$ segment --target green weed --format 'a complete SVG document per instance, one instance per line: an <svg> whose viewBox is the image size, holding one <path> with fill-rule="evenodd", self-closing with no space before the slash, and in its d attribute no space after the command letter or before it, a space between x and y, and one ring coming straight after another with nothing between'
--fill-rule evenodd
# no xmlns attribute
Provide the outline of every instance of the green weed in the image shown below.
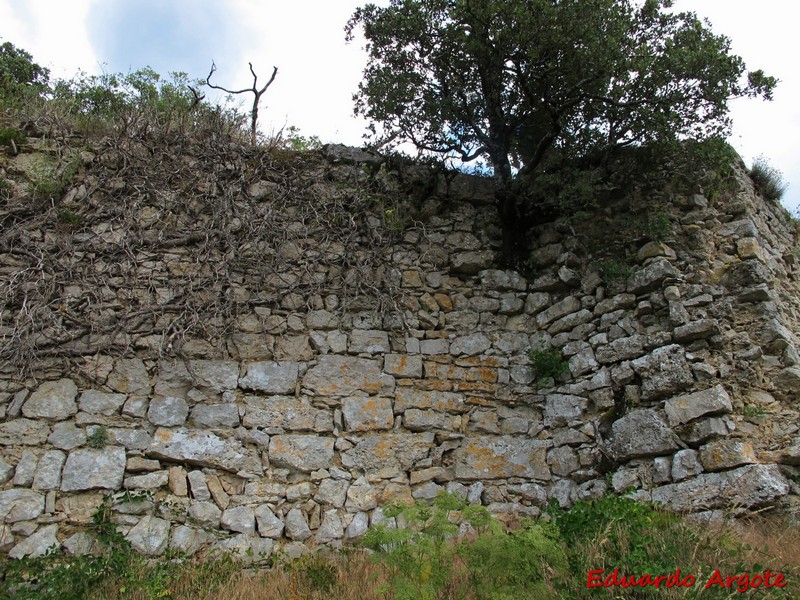
<svg viewBox="0 0 800 600"><path fill-rule="evenodd" d="M528 352L534 377L540 384L551 378L556 380L568 371L568 361L563 358L561 353L558 349L530 348Z"/></svg>

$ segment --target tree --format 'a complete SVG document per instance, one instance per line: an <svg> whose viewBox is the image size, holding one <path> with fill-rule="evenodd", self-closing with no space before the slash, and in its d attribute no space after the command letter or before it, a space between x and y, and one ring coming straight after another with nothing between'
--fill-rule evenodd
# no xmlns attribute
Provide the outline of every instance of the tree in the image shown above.
<svg viewBox="0 0 800 600"><path fill-rule="evenodd" d="M33 62L33 56L25 50L17 48L9 42L5 42L0 47L0 100L7 101L14 99L20 99L32 90L37 96L47 89L49 78L49 70Z"/></svg>
<svg viewBox="0 0 800 600"><path fill-rule="evenodd" d="M729 39L714 34L692 13L671 13L672 0L392 0L387 8L369 4L356 10L345 30L350 41L356 28L363 26L369 58L355 101L355 112L368 118L379 144L411 142L421 151L446 155L467 162L483 157L491 163L496 184L496 203L503 229L503 254L508 261L523 247L523 234L530 222L531 209L513 193L512 182L521 173L535 181L552 162L664 140L703 139L729 132L728 100L741 96L761 96L769 100L777 81L760 71L750 72L745 80L743 59L730 53Z"/></svg>
<svg viewBox="0 0 800 600"><path fill-rule="evenodd" d="M240 94L250 92L254 94L254 99L251 111L251 143L256 144L256 138L258 111L258 105L262 96L275 79L278 71L278 67L273 67L273 71L271 76L267 83L259 89L257 86L257 76L253 68L252 63L248 63L253 79L253 83L252 88L246 88L239 90L230 90L223 87L211 84L210 81L211 77L216 70L216 65L212 62L212 66L206 79L206 83L210 88L224 91L230 94Z"/></svg>

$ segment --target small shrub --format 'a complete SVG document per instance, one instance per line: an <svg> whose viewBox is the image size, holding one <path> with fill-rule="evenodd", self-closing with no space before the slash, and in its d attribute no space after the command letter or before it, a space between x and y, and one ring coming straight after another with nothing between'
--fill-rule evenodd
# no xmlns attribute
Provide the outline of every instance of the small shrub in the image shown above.
<svg viewBox="0 0 800 600"><path fill-rule="evenodd" d="M671 220L668 213L657 211L648 216L643 228L645 236L656 242L662 242L671 234Z"/></svg>
<svg viewBox="0 0 800 600"><path fill-rule="evenodd" d="M617 281L626 279L632 275L635 270L631 265L616 259L604 259L597 262L594 266L605 283L611 283Z"/></svg>
<svg viewBox="0 0 800 600"><path fill-rule="evenodd" d="M780 200L788 187L788 183L783 180L783 174L768 163L765 157L759 156L755 160L749 173L757 191L766 199L775 201Z"/></svg>
<svg viewBox="0 0 800 600"><path fill-rule="evenodd" d="M0 145L19 150L18 149L24 142L25 144L27 137L21 130L10 128L12 129L0 129Z"/></svg>
<svg viewBox="0 0 800 600"><path fill-rule="evenodd" d="M535 379L540 383L549 378L557 379L568 370L568 362L562 356L560 351L556 349L546 349L542 348L536 349L533 348L528 351L528 355L532 363L531 365Z"/></svg>
<svg viewBox="0 0 800 600"><path fill-rule="evenodd" d="M97 426L87 438L87 445L95 449L101 449L105 448L108 442L108 433L105 427L101 426Z"/></svg>
<svg viewBox="0 0 800 600"><path fill-rule="evenodd" d="M83 219L81 215L69 209L65 208L58 212L58 222L65 225L77 225L81 223Z"/></svg>

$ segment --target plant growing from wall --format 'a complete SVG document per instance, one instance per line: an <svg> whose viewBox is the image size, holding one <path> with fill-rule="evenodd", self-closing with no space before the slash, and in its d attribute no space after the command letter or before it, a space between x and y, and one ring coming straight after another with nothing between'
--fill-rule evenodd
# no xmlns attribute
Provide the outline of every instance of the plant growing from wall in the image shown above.
<svg viewBox="0 0 800 600"><path fill-rule="evenodd" d="M528 354L531 363L531 367L535 380L541 384L550 379L556 380L568 371L568 361L563 358L561 353L558 349L541 347L529 349Z"/></svg>

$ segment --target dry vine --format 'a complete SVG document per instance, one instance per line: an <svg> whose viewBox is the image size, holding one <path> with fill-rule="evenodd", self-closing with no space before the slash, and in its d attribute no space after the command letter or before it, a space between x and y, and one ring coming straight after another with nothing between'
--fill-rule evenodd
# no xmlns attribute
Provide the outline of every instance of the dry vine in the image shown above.
<svg viewBox="0 0 800 600"><path fill-rule="evenodd" d="M321 183L331 166L319 155L288 159L224 135L189 135L128 126L93 143L72 183L62 193L49 199L34 198L29 191L12 195L0 204L0 360L19 376L29 372L43 359L66 359L97 354L125 355L138 350L179 355L188 340L204 340L224 356L226 337L234 331L237 318L255 313L281 315L326 307L341 313L370 307L382 314L397 306L399 283L389 264L397 233L376 224L374 199L364 187L342 182ZM74 140L55 147L64 158L76 154ZM325 294L335 294L337 302L325 301Z"/></svg>

